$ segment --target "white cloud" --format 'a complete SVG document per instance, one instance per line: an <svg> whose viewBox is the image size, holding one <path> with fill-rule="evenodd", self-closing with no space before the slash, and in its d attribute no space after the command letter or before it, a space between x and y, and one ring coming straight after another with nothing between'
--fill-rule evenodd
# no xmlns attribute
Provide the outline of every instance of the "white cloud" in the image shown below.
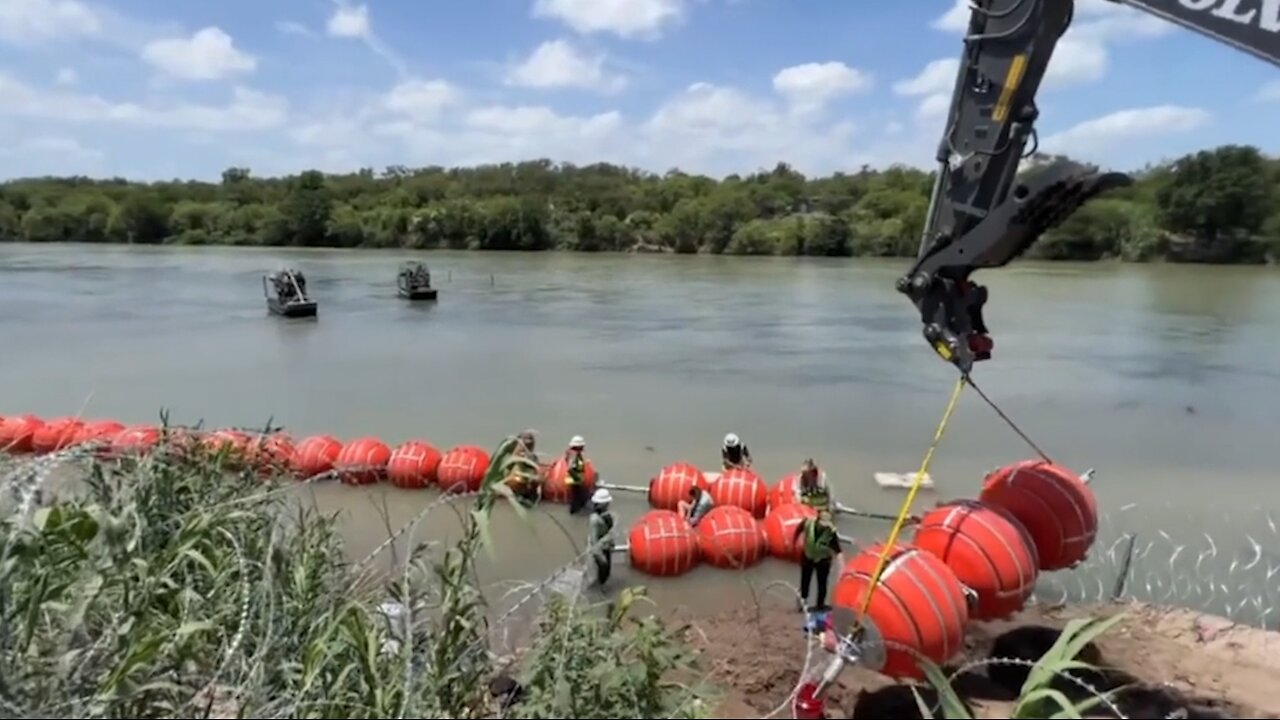
<svg viewBox="0 0 1280 720"><path fill-rule="evenodd" d="M6 115L75 123L111 123L139 127L151 127L212 132L238 132L267 130L284 125L288 114L288 103L283 99L246 88L234 88L229 103L220 105L174 102L147 104L110 101L99 96L65 91L50 91L33 88L7 75L0 73L0 115Z"/></svg>
<svg viewBox="0 0 1280 720"><path fill-rule="evenodd" d="M315 37L316 33L311 29L300 22L287 20L283 20L276 23L276 29L283 34L290 35L296 35L306 37Z"/></svg>
<svg viewBox="0 0 1280 720"><path fill-rule="evenodd" d="M367 5L350 6L339 3L327 22L326 31L331 36L341 38L351 38L364 39L369 37L371 29Z"/></svg>
<svg viewBox="0 0 1280 720"><path fill-rule="evenodd" d="M55 76L55 83L61 86L68 86L75 85L78 81L78 74L74 68L65 67L58 70Z"/></svg>
<svg viewBox="0 0 1280 720"><path fill-rule="evenodd" d="M579 33L612 33L624 38L657 38L666 26L680 19L685 12L686 0L535 0L532 16L557 19Z"/></svg>
<svg viewBox="0 0 1280 720"><path fill-rule="evenodd" d="M772 81L775 91L787 98L793 107L801 111L817 111L837 97L864 92L870 89L873 83L871 77L866 73L840 62L805 63L786 68L775 74Z"/></svg>
<svg viewBox="0 0 1280 720"><path fill-rule="evenodd" d="M198 30L190 38L169 38L152 41L143 48L141 56L145 61L168 76L183 80L195 81L216 80L253 72L258 65L255 58L235 47L232 38L215 25Z"/></svg>
<svg viewBox="0 0 1280 720"><path fill-rule="evenodd" d="M102 31L102 19L88 6L76 0L0 0L0 41L21 45L31 45L58 40L72 40L98 34Z"/></svg>
<svg viewBox="0 0 1280 720"><path fill-rule="evenodd" d="M1129 109L1119 111L1080 123L1064 131L1042 138L1040 151L1052 154L1065 154L1075 157L1095 156L1136 140L1147 139L1190 132L1205 126L1212 120L1211 115L1203 109L1173 105L1163 105L1153 107Z"/></svg>
<svg viewBox="0 0 1280 720"><path fill-rule="evenodd" d="M526 60L509 71L506 78L506 84L534 88L556 88L575 87L609 93L621 91L627 84L626 77L607 71L605 54L588 54L565 40L554 40L541 43Z"/></svg>
<svg viewBox="0 0 1280 720"><path fill-rule="evenodd" d="M407 78L411 75L403 60L382 41L374 31L367 4L349 5L343 0L334 0L335 8L326 25L326 31L328 35L335 38L360 40L375 54L382 58L403 78Z"/></svg>
<svg viewBox="0 0 1280 720"><path fill-rule="evenodd" d="M398 84L382 99L381 106L392 113L409 116L420 120L436 118L444 109L458 105L461 101L461 92L451 84L442 80L413 80Z"/></svg>
<svg viewBox="0 0 1280 720"><path fill-rule="evenodd" d="M1280 81L1273 81L1263 85L1254 96L1254 100L1258 102L1280 102Z"/></svg>
<svg viewBox="0 0 1280 720"><path fill-rule="evenodd" d="M915 114L917 122L921 125L931 127L940 123L945 117L950 108L954 86L959 67L959 60L954 58L944 58L929 62L916 76L894 83L893 90L896 94L909 97L920 97Z"/></svg>
<svg viewBox="0 0 1280 720"><path fill-rule="evenodd" d="M8 147L0 148L0 154L8 155L39 154L50 154L60 156L65 159L94 161L102 159L104 155L101 151L83 146L79 141L73 138L53 136L36 136L22 139Z"/></svg>

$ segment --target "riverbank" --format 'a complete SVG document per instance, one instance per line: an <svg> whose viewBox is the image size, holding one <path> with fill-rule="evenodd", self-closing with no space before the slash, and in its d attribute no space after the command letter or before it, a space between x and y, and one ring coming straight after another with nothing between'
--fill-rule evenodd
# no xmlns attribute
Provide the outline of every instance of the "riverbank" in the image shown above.
<svg viewBox="0 0 1280 720"><path fill-rule="evenodd" d="M220 183L176 182L144 184L113 180L41 178L0 182L0 240L153 244L429 249L641 251L743 255L914 257L922 233L932 185L931 173L904 166L810 179L781 163L770 171L718 180L674 171L661 175L602 164L579 168L546 160L471 168L390 168L379 176L369 171L336 176L311 170L289 178L256 178L245 168L228 168ZM1162 259L1223 263L1257 263L1280 257L1280 181L1257 180L1280 177L1280 162L1251 147L1225 146L1192 154L1134 176L1135 183L1090 202L1037 242L1030 254L1046 259L1083 260L1110 258L1138 261ZM1037 158L1025 172L1034 173L1056 158Z"/></svg>
<svg viewBox="0 0 1280 720"><path fill-rule="evenodd" d="M992 646L1002 635L1021 628L1061 628L1072 618L1126 616L1096 642L1097 654L1086 659L1108 671L1092 681L1103 690L1129 685L1131 689L1118 691L1113 701L1124 717L1242 718L1280 718L1280 698L1273 689L1280 686L1280 633L1239 625L1218 617L1188 610L1133 603L1032 607L1007 621L973 624L963 656L947 669L971 665L953 684L980 718L1009 718L1016 695L988 677L989 668L977 664L992 655ZM788 717L787 697L796 685L805 660L806 642L799 631L800 619L780 598L763 599L761 608L753 604L712 616L681 618L690 624L689 641L699 652L710 682L723 688L724 695L715 715L721 718ZM868 670L846 670L829 699L829 716L859 718L920 717L910 690ZM1085 692L1064 682L1065 689L1083 697ZM994 664L996 677L1009 664ZM819 650L814 664L826 662ZM1040 640L1039 650L1047 650L1047 644ZM781 706L782 714L769 715Z"/></svg>

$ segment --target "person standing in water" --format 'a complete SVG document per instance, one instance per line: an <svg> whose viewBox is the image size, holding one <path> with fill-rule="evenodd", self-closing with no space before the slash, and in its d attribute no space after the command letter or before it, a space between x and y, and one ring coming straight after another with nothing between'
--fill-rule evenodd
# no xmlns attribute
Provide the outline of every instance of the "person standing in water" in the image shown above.
<svg viewBox="0 0 1280 720"><path fill-rule="evenodd" d="M615 521L610 509L612 498L609 490L601 488L595 491L591 498L592 511L589 517L589 530L588 547L596 568L596 586L603 587L611 575L612 556L615 545L613 534Z"/></svg>
<svg viewBox="0 0 1280 720"><path fill-rule="evenodd" d="M586 469L587 461L584 455L585 447L585 439L581 436L574 436L571 440L564 456L566 471L565 482L570 494L570 502L569 511L571 515L579 513L587 504L590 499L590 491L586 484Z"/></svg>
<svg viewBox="0 0 1280 720"><path fill-rule="evenodd" d="M798 480L795 485L795 502L812 507L820 512L830 512L832 508L832 501L825 472L820 470L813 459L806 459L801 467Z"/></svg>
<svg viewBox="0 0 1280 720"><path fill-rule="evenodd" d="M816 602L808 608L808 612L817 612L826 609L826 599L829 578L834 560L843 565L844 561L840 539L829 512L820 511L817 517L807 519L798 525L793 538L793 542L803 542L803 551L801 559L800 592L800 606L803 611L809 597L810 584L816 579Z"/></svg>

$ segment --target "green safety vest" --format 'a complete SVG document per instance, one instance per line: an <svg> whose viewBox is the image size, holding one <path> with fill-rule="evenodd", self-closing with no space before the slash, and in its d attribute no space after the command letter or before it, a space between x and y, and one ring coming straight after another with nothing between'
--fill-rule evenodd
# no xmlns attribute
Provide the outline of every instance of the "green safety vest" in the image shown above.
<svg viewBox="0 0 1280 720"><path fill-rule="evenodd" d="M586 462L584 457L581 453L573 455L572 459L566 458L566 484L571 485L575 485L582 484L585 480L585 468Z"/></svg>
<svg viewBox="0 0 1280 720"><path fill-rule="evenodd" d="M832 557L834 553L830 545L835 530L827 526L819 527L819 523L815 520L806 520L806 527L804 553L810 560L819 561Z"/></svg>
<svg viewBox="0 0 1280 720"><path fill-rule="evenodd" d="M807 488L802 485L800 489L801 501L803 504L819 510L828 509L831 501L829 490L825 485L820 484L812 488Z"/></svg>

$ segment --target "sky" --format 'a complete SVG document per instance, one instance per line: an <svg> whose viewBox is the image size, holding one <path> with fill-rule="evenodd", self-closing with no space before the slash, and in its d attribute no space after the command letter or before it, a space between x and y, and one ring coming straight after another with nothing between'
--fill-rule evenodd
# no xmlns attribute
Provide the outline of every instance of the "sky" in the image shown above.
<svg viewBox="0 0 1280 720"><path fill-rule="evenodd" d="M255 175L279 175L311 168L334 172L390 166L461 165L543 158L572 163L616 162L662 173L673 168L719 176L788 164L810 175L899 163L931 168L948 104L968 15L966 0L368 0L0 0L0 177L67 174L145 179L216 179L225 167L249 167ZM1107 0L1077 0L1074 24L1060 41L1040 93L1040 148L1127 171L1220 143L1246 143L1280 153L1280 72L1257 59Z"/></svg>

